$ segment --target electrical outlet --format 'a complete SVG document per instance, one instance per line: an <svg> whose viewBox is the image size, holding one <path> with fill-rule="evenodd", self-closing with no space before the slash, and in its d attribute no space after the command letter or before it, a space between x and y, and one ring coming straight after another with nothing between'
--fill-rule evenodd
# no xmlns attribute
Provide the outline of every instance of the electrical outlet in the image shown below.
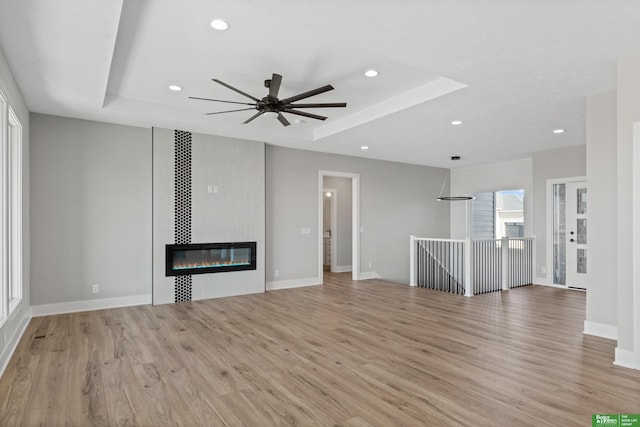
<svg viewBox="0 0 640 427"><path fill-rule="evenodd" d="M96 294L99 293L99 284L93 284L92 287L92 293Z"/></svg>
<svg viewBox="0 0 640 427"><path fill-rule="evenodd" d="M213 187L212 185L208 185L207 187L207 191L209 194L213 193Z"/></svg>
<svg viewBox="0 0 640 427"><path fill-rule="evenodd" d="M372 263L373 262L369 261L368 266L368 268L372 268Z"/></svg>
<svg viewBox="0 0 640 427"><path fill-rule="evenodd" d="M544 266L541 267L541 272L542 274L546 274L546 267Z"/></svg>
<svg viewBox="0 0 640 427"><path fill-rule="evenodd" d="M274 276L277 278L279 277L279 270L275 270Z"/></svg>

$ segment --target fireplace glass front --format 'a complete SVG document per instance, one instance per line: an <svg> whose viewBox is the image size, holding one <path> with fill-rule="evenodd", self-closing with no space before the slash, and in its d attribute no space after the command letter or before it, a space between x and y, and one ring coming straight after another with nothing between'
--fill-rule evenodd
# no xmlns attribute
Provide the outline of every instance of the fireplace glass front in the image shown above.
<svg viewBox="0 0 640 427"><path fill-rule="evenodd" d="M172 276L250 270L256 270L256 242L233 242L231 243L212 243L198 244L166 245L166 276Z"/></svg>

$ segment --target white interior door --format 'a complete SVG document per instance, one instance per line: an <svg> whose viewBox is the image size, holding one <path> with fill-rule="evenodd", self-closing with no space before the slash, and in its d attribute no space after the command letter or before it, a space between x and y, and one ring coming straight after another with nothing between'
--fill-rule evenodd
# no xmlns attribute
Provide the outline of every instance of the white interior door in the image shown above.
<svg viewBox="0 0 640 427"><path fill-rule="evenodd" d="M566 286L586 289L587 265L587 186L585 181L578 182L570 182L566 184Z"/></svg>

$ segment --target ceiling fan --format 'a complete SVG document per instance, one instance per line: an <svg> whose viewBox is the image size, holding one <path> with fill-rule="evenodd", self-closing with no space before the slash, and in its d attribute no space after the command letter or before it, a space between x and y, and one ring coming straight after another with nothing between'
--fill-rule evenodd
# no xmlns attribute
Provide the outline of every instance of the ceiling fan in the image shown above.
<svg viewBox="0 0 640 427"><path fill-rule="evenodd" d="M242 123L247 124L262 115L267 114L277 114L278 119L282 125L289 126L290 122L286 119L282 113L288 113L324 121L328 117L297 110L296 109L346 107L347 103L307 103L293 104L297 101L317 95L334 89L332 85L328 85L312 90L281 100L277 97L281 85L282 77L281 75L273 73L272 78L264 81L265 87L269 89L268 95L261 99L252 96L232 86L217 79L212 79L213 81L234 91L254 101L251 103L230 101L197 97L188 97L192 99L219 102L234 104L247 105L252 107L240 109L208 113L205 115L210 115L241 111L254 110L258 112Z"/></svg>

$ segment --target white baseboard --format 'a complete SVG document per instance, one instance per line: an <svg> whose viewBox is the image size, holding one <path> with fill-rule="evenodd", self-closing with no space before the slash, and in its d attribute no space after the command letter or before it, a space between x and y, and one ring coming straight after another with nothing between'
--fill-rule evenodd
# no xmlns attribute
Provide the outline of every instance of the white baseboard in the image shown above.
<svg viewBox="0 0 640 427"><path fill-rule="evenodd" d="M332 270L333 273L337 273L350 272L352 271L352 266L350 265L346 266L336 266L335 269Z"/></svg>
<svg viewBox="0 0 640 427"><path fill-rule="evenodd" d="M560 289L573 289L563 285L554 284L548 283L541 283L536 282L534 285L550 287Z"/></svg>
<svg viewBox="0 0 640 427"><path fill-rule="evenodd" d="M590 335L613 340L617 340L617 326L588 321L584 320L584 329L583 334Z"/></svg>
<svg viewBox="0 0 640 427"><path fill-rule="evenodd" d="M615 358L614 365L620 366L622 367L640 370L640 357L632 351L624 350L616 347L615 352Z"/></svg>
<svg viewBox="0 0 640 427"><path fill-rule="evenodd" d="M119 297L98 299L60 303L37 305L31 307L31 313L33 317L60 314L115 308L142 305L152 304L152 294L139 295L124 297Z"/></svg>
<svg viewBox="0 0 640 427"><path fill-rule="evenodd" d="M25 308L21 314L21 318L18 326L12 336L6 342L3 350L0 354L0 376L1 378L24 333L31 319L31 313L29 308Z"/></svg>
<svg viewBox="0 0 640 427"><path fill-rule="evenodd" d="M268 291L272 290L287 289L318 285L322 285L323 281L321 277L313 277L309 278L286 280L280 281L266 282L266 290Z"/></svg>
<svg viewBox="0 0 640 427"><path fill-rule="evenodd" d="M553 286L553 285L547 278L537 277L535 280L534 284L539 285L549 286Z"/></svg>
<svg viewBox="0 0 640 427"><path fill-rule="evenodd" d="M382 279L382 276L378 274L378 273L374 271L369 271L371 272L361 272L359 275L358 280L377 279Z"/></svg>

